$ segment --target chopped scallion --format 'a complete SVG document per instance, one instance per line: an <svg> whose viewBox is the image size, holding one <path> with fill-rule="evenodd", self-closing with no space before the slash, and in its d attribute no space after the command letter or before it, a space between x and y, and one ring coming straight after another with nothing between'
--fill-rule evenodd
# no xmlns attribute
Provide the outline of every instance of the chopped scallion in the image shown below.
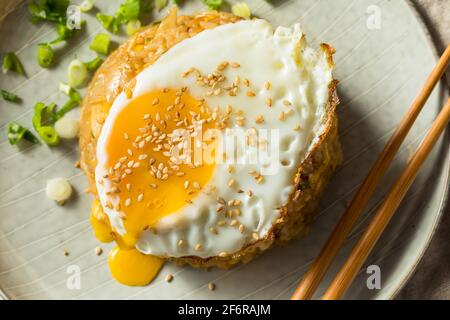
<svg viewBox="0 0 450 320"><path fill-rule="evenodd" d="M141 27L141 23L140 20L130 20L127 24L126 30L127 34L131 36L132 35L136 33Z"/></svg>
<svg viewBox="0 0 450 320"><path fill-rule="evenodd" d="M35 105L34 110L34 114L32 120L33 126L38 134L47 145L54 146L59 143L59 138L56 133L52 125L57 121L55 113L56 104L51 104L48 106L41 102L40 102Z"/></svg>
<svg viewBox="0 0 450 320"><path fill-rule="evenodd" d="M168 2L168 0L155 0L155 8L159 11L160 11L167 6Z"/></svg>
<svg viewBox="0 0 450 320"><path fill-rule="evenodd" d="M232 9L232 13L237 16L241 17L245 19L250 19L251 15L251 12L249 6L244 2L239 2L235 4L234 4L231 9Z"/></svg>
<svg viewBox="0 0 450 320"><path fill-rule="evenodd" d="M111 27L115 19L114 16L104 14L100 13L97 13L96 16L97 19L102 25L106 30L109 30Z"/></svg>
<svg viewBox="0 0 450 320"><path fill-rule="evenodd" d="M18 96L12 93L2 89L0 89L0 94L1 96L4 100L17 103L21 101L21 98Z"/></svg>
<svg viewBox="0 0 450 320"><path fill-rule="evenodd" d="M97 70L99 66L103 63L103 59L98 56L97 57L90 61L86 63L85 64L89 72L90 70L91 72Z"/></svg>
<svg viewBox="0 0 450 320"><path fill-rule="evenodd" d="M46 144L50 146L55 146L59 144L60 140L60 139L54 128L50 126L43 126L35 130Z"/></svg>
<svg viewBox="0 0 450 320"><path fill-rule="evenodd" d="M94 5L94 1L92 0L84 0L80 5L80 9L82 12L86 12L91 11Z"/></svg>
<svg viewBox="0 0 450 320"><path fill-rule="evenodd" d="M8 71L12 71L22 75L26 74L25 73L24 69L22 64L16 55L12 52L9 52L4 55L3 59L2 70L3 68L3 73L7 73Z"/></svg>
<svg viewBox="0 0 450 320"><path fill-rule="evenodd" d="M122 4L121 4L118 11L116 15L116 17L120 17L120 21L127 23L128 21L135 20L139 18L140 10L140 0L127 0ZM158 1L160 0L155 0Z"/></svg>
<svg viewBox="0 0 450 320"><path fill-rule="evenodd" d="M56 25L56 29L58 34L58 38L52 41L51 44L55 44L68 39L73 35L73 30L69 28L64 24L59 23L57 24Z"/></svg>
<svg viewBox="0 0 450 320"><path fill-rule="evenodd" d="M203 3L208 6L209 9L214 10L219 10L223 3L223 0L202 0Z"/></svg>
<svg viewBox="0 0 450 320"><path fill-rule="evenodd" d="M87 78L87 68L85 64L86 63L84 63L78 59L74 59L69 64L67 73L69 86L75 88L79 87L83 84L84 84Z"/></svg>
<svg viewBox="0 0 450 320"><path fill-rule="evenodd" d="M38 63L41 67L46 68L50 67L54 57L54 53L52 48L49 43L38 44Z"/></svg>
<svg viewBox="0 0 450 320"><path fill-rule="evenodd" d="M109 50L110 40L110 36L107 34L100 33L95 36L95 37L90 45L90 49L100 54L107 55Z"/></svg>
<svg viewBox="0 0 450 320"><path fill-rule="evenodd" d="M7 131L7 136L8 140L11 145L15 145L24 139L30 142L35 143L39 143L39 140L31 132L31 131L17 123L18 122L11 121L13 122L8 123L6 133Z"/></svg>

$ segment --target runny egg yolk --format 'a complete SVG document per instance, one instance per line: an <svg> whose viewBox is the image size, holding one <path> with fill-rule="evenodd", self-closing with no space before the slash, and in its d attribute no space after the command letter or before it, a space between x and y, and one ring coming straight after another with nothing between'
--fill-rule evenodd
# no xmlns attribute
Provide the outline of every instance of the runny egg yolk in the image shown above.
<svg viewBox="0 0 450 320"><path fill-rule="evenodd" d="M106 178L112 183L106 190L110 201L105 205L120 212L126 233L120 236L114 231L115 240L119 244L109 255L109 263L112 274L119 282L130 285L144 285L149 283L157 274L163 263L162 259L140 253L134 247L142 231L152 227L162 218L171 214L192 202L212 176L214 164L199 163L194 165L192 152L185 153L186 143L173 131L189 133L188 138L193 145L186 150L192 150L195 143L193 136L195 124L202 123L201 130L214 128L213 122L204 101L196 100L184 89L159 89L142 95L133 99L116 116L106 142L106 167L109 173ZM101 239L109 239L110 229L101 219L92 219L96 235ZM177 153L172 152L175 147L180 149ZM174 155L181 155L175 162Z"/></svg>
<svg viewBox="0 0 450 320"><path fill-rule="evenodd" d="M141 254L137 249L128 250L124 250L117 246L109 253L108 260L109 266L113 277L120 283L131 286L142 286L151 282L158 273L164 262L164 260L154 256Z"/></svg>

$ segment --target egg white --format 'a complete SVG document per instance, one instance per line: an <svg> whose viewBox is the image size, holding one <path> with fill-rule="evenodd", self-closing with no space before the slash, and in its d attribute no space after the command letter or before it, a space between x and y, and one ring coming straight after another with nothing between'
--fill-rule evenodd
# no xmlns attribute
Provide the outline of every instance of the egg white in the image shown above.
<svg viewBox="0 0 450 320"><path fill-rule="evenodd" d="M179 76L193 66L205 74L211 72L223 61L238 62L241 68L225 70L227 78L232 79L239 74L241 79L248 78L255 89L256 97L248 97L242 89L235 98L227 95L206 97L207 106L224 108L228 104L244 110L247 120L244 128L278 129L279 134L269 147L281 149L257 164L237 165L232 173L227 172L227 164L217 164L209 184L215 186L217 191L214 197L201 192L193 203L161 219L154 228L158 232L144 231L135 247L142 253L168 257L197 256L204 258L215 256L222 252L235 253L254 240L254 232L262 239L279 216L278 208L286 204L293 189L293 179L297 169L324 129L325 106L328 100L332 71L325 52L321 49L315 50L306 45L299 25L289 28L278 27L274 33L271 24L264 20L259 19L229 24L205 31L174 46L159 58L155 63L137 75L133 98L159 88L180 88L186 86L193 97L205 97L206 88L196 86L195 77L184 77ZM217 197L228 199L238 199L242 201L240 223L246 227L242 233L235 227L221 227L217 235L211 234L210 229L223 219L216 211ZM123 92L114 102L102 130L97 146L98 164L95 173L98 178L105 174L106 153L105 148L112 125L119 112L130 102ZM275 174L266 175L263 183L258 184L248 171L262 172L263 166L274 162L287 161L288 165L279 165ZM117 211L104 207L114 229L122 235L126 233L122 219ZM283 103L284 99L293 102L292 113L283 121L279 121L279 113L289 110ZM235 179L239 189L253 191L253 196L249 197L244 193L238 193L227 185L230 179ZM107 198L104 185L97 183L100 201L105 204ZM255 125L254 119L261 114L265 120L264 124ZM273 105L270 109L265 102L268 97L273 98ZM270 81L271 90L264 90L265 81ZM203 246L201 252L194 249L199 243ZM184 246L177 245L180 239L184 240ZM243 159L252 155L242 152ZM301 131L292 130L300 124Z"/></svg>

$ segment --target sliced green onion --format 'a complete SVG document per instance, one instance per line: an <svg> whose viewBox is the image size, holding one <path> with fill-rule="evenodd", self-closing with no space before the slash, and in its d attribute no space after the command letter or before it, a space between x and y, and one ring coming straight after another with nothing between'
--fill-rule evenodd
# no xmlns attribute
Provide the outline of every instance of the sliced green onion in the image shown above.
<svg viewBox="0 0 450 320"><path fill-rule="evenodd" d="M58 38L52 41L51 44L55 44L68 39L73 35L73 30L69 28L64 24L60 23L57 23L56 25L56 29L58 34Z"/></svg>
<svg viewBox="0 0 450 320"><path fill-rule="evenodd" d="M69 101L65 103L61 109L56 112L55 117L58 120L62 118L66 113L73 109L80 104L81 100L81 97L77 91L73 90L69 95L70 99Z"/></svg>
<svg viewBox="0 0 450 320"><path fill-rule="evenodd" d="M2 66L3 72L5 75L8 71L12 71L22 75L26 74L25 73L24 69L22 64L16 55L12 52L7 52L3 58L3 62Z"/></svg>
<svg viewBox="0 0 450 320"><path fill-rule="evenodd" d="M104 14L100 13L97 13L96 16L97 19L102 25L106 30L109 30L111 27L115 19L114 16Z"/></svg>
<svg viewBox="0 0 450 320"><path fill-rule="evenodd" d="M39 135L46 144L50 146L55 146L59 144L60 140L58 135L53 127L49 126L42 126L36 130Z"/></svg>
<svg viewBox="0 0 450 320"><path fill-rule="evenodd" d="M251 12L249 6L244 2L239 2L235 4L234 4L231 9L232 9L232 13L237 16L247 19L250 19L251 15Z"/></svg>
<svg viewBox="0 0 450 320"><path fill-rule="evenodd" d="M29 3L28 9L32 17L31 19L33 23L45 20L47 21L60 23L65 21L67 19L66 15L67 9L70 3L70 0L40 0L38 1L34 0Z"/></svg>
<svg viewBox="0 0 450 320"><path fill-rule="evenodd" d="M69 101L64 104L62 108L55 113L54 112L54 117L53 119L57 121L58 120L62 118L65 114L80 104L82 99L81 95L74 89L69 85L62 82L61 82L59 86L60 91L64 92L65 94L69 96Z"/></svg>
<svg viewBox="0 0 450 320"><path fill-rule="evenodd" d="M18 96L12 93L5 90L0 89L0 94L1 96L4 100L17 103L21 101L21 98Z"/></svg>
<svg viewBox="0 0 450 320"><path fill-rule="evenodd" d="M168 2L168 0L155 0L155 8L159 11L160 11L167 6Z"/></svg>
<svg viewBox="0 0 450 320"><path fill-rule="evenodd" d="M99 66L103 63L103 59L101 57L97 56L97 57L90 61L86 63L85 64L89 72L90 70L91 72L97 70Z"/></svg>
<svg viewBox="0 0 450 320"><path fill-rule="evenodd" d="M38 102L34 107L34 114L32 120L33 126L36 130L42 126L48 125L52 125L57 119L55 114L56 104L52 103L50 105L46 106L43 102Z"/></svg>
<svg viewBox="0 0 450 320"><path fill-rule="evenodd" d="M52 47L48 44L39 44L38 47L38 62L41 67L46 68L50 67L54 57L54 53Z"/></svg>
<svg viewBox="0 0 450 320"><path fill-rule="evenodd" d="M110 40L110 36L107 34L100 33L95 36L95 37L90 45L90 49L100 54L102 54L107 55L109 50Z"/></svg>
<svg viewBox="0 0 450 320"><path fill-rule="evenodd" d="M69 95L71 90L73 89L67 84L63 82L60 82L59 86L59 90L67 95Z"/></svg>
<svg viewBox="0 0 450 320"><path fill-rule="evenodd" d="M208 6L209 9L214 10L219 10L223 3L223 0L202 0L203 3Z"/></svg>
<svg viewBox="0 0 450 320"><path fill-rule="evenodd" d="M140 20L130 20L127 24L126 30L127 34L131 36L132 35L136 33L141 27L141 23Z"/></svg>
<svg viewBox="0 0 450 320"><path fill-rule="evenodd" d="M73 139L77 137L79 132L79 120L72 118L69 116L64 116L55 123L54 127L56 132L60 138L65 139Z"/></svg>
<svg viewBox="0 0 450 320"><path fill-rule="evenodd" d="M127 22L131 20L135 20L139 18L140 10L140 0L127 0L122 4L121 4L118 11L116 15L116 17L121 17L123 22ZM160 0L155 0L158 1Z"/></svg>
<svg viewBox="0 0 450 320"><path fill-rule="evenodd" d="M87 78L87 68L85 64L81 61L78 59L74 59L69 64L67 73L69 86L75 88L79 87L83 84L84 84Z"/></svg>
<svg viewBox="0 0 450 320"><path fill-rule="evenodd" d="M80 5L80 9L82 12L86 12L91 11L94 5L94 1L92 0L84 0Z"/></svg>
<svg viewBox="0 0 450 320"><path fill-rule="evenodd" d="M48 106L41 102L40 102L35 105L34 110L34 114L32 120L33 126L38 134L46 144L50 146L56 146L59 142L59 138L54 129L51 125L56 121L56 119L54 111L56 107L55 103Z"/></svg>
<svg viewBox="0 0 450 320"><path fill-rule="evenodd" d="M21 141L23 139L33 143L39 143L39 141L31 132L31 131L17 123L13 121L7 124L7 137L11 145L15 145Z"/></svg>
<svg viewBox="0 0 450 320"><path fill-rule="evenodd" d="M55 201L59 204L62 205L65 201L69 199L72 194L72 187L70 183L65 179L61 178L55 178L47 181L46 190L46 194L48 198Z"/></svg>

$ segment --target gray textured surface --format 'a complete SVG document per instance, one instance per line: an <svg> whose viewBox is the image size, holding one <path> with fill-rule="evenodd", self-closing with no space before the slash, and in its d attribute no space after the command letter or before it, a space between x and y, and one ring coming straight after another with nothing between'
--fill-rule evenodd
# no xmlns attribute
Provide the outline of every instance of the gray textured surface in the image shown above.
<svg viewBox="0 0 450 320"><path fill-rule="evenodd" d="M425 255L413 276L397 298L400 299L450 299L450 244L449 240L450 228L450 208L448 205L436 234ZM417 10L429 29L440 54L450 43L450 0L413 0ZM450 72L447 72L447 83L450 83Z"/></svg>

